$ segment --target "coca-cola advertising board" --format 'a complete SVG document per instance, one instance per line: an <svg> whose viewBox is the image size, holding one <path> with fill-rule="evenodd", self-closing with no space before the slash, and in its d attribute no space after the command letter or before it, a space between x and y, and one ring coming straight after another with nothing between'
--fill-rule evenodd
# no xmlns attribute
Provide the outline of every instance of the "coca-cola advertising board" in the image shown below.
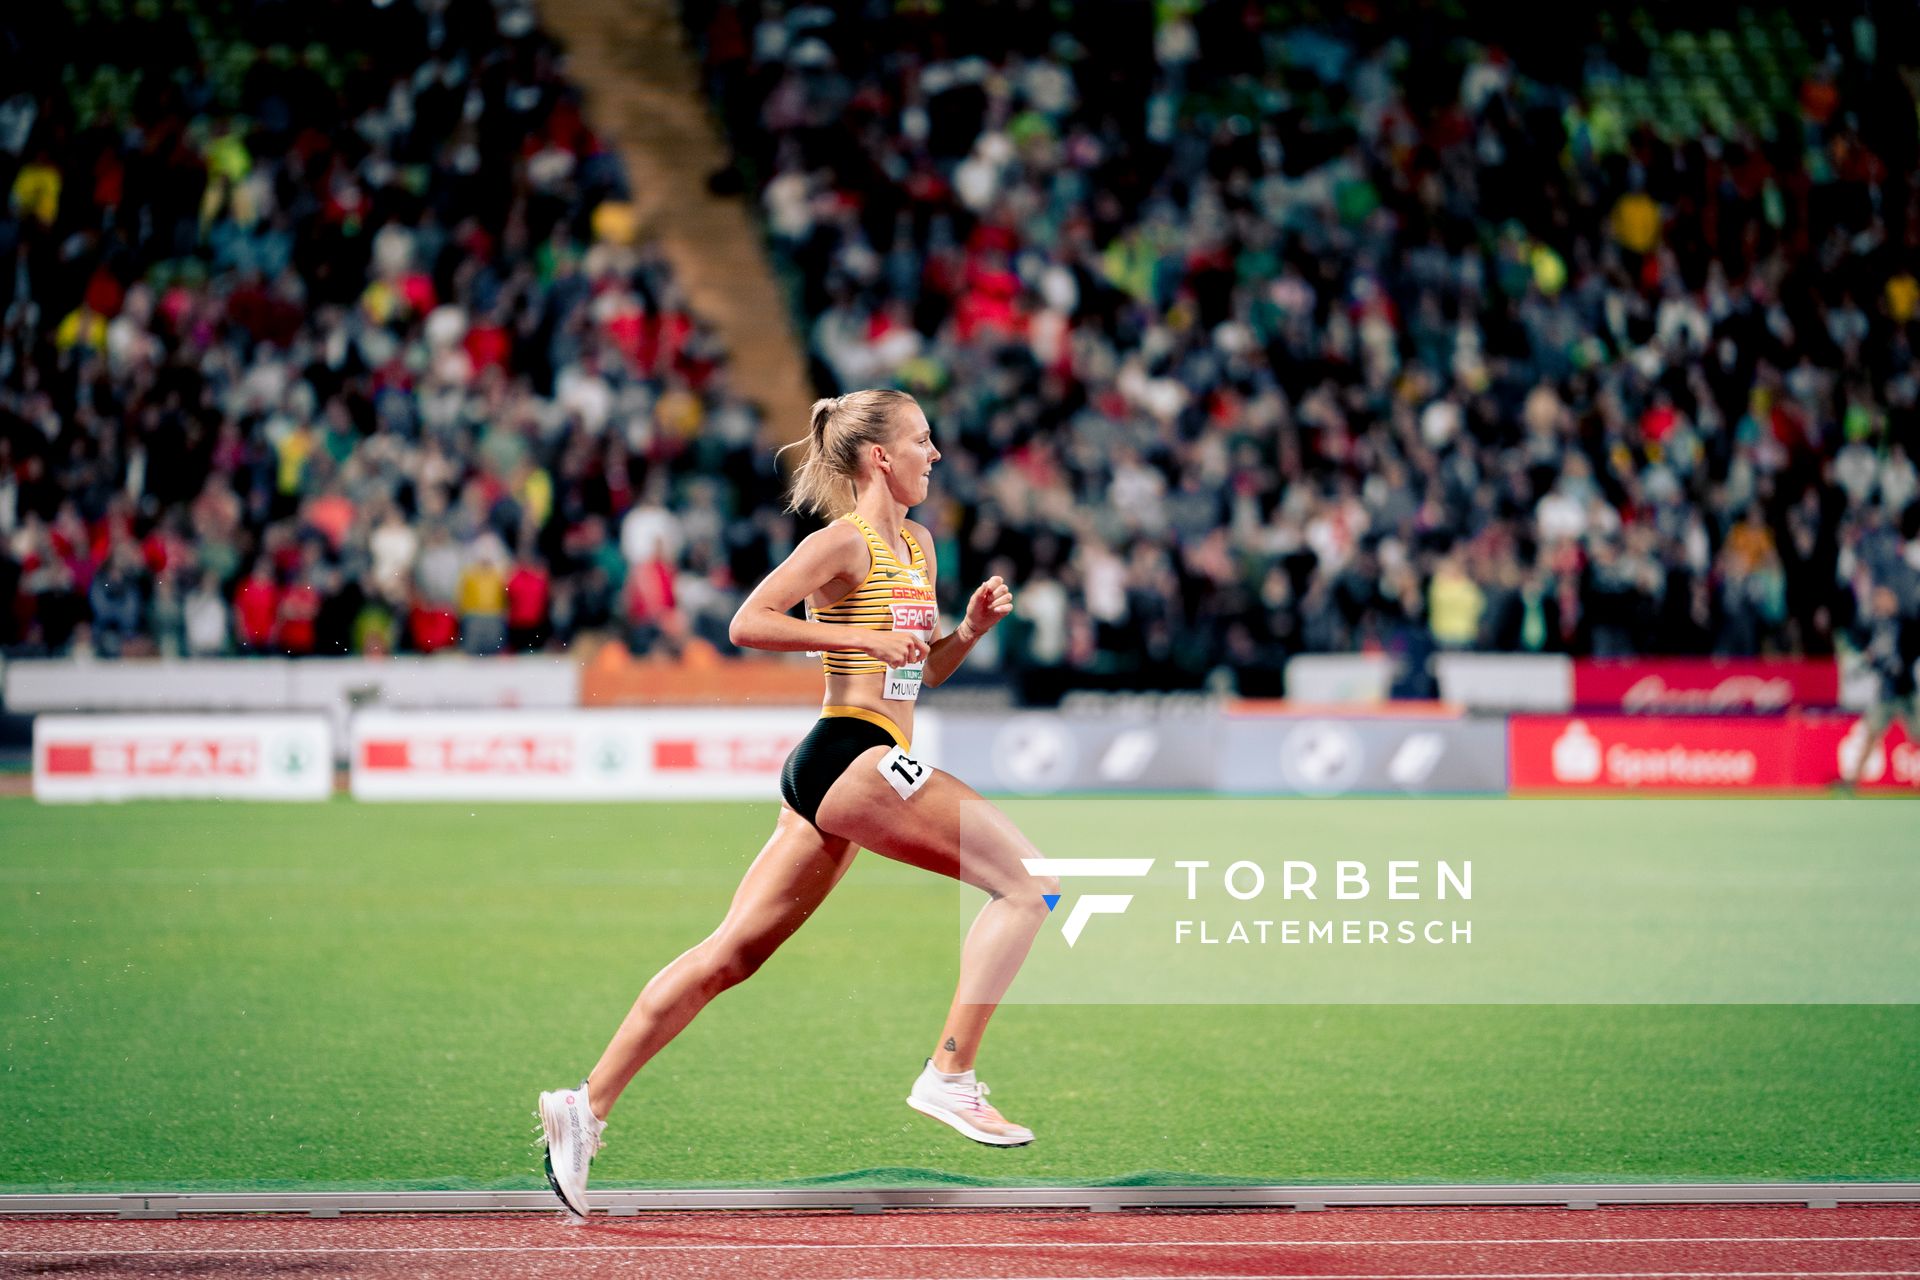
<svg viewBox="0 0 1920 1280"><path fill-rule="evenodd" d="M1831 659L1757 660L1679 659L1579 660L1573 666L1573 700L1576 710L1672 715L1781 714L1795 708L1828 708L1840 705L1840 677L1837 663Z"/></svg>
<svg viewBox="0 0 1920 1280"><path fill-rule="evenodd" d="M1718 717L1619 716L1518 716L1509 721L1510 782L1514 790L1818 790L1832 785L1859 763L1863 724L1856 716ZM1896 727L1866 758L1858 781L1863 788L1920 790L1920 747L1908 742Z"/></svg>

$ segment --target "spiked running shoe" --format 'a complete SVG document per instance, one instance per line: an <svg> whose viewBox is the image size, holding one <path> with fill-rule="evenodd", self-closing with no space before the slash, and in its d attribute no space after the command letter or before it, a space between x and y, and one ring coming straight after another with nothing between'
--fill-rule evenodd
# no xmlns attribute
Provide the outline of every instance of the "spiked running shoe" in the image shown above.
<svg viewBox="0 0 1920 1280"><path fill-rule="evenodd" d="M585 1194L589 1167L594 1154L605 1145L601 1135L606 1123L595 1117L588 1103L587 1084L585 1080L576 1088L540 1093L538 1114L545 1148L544 1167L549 1184L567 1210L584 1219L590 1210Z"/></svg>
<svg viewBox="0 0 1920 1280"><path fill-rule="evenodd" d="M997 1147L1025 1146L1034 1140L1033 1131L1005 1119L986 1099L989 1087L975 1080L970 1070L961 1081L949 1081L934 1071L929 1060L913 1086L906 1103L915 1110L947 1125L976 1142Z"/></svg>

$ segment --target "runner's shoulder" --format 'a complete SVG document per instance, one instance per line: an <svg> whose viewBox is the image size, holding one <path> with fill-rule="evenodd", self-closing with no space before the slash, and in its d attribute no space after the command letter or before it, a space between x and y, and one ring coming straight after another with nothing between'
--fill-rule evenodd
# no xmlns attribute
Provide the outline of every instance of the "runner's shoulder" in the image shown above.
<svg viewBox="0 0 1920 1280"><path fill-rule="evenodd" d="M851 521L835 520L803 539L795 551L795 555L805 555L833 568L842 576L863 577L871 565L871 553L864 534Z"/></svg>

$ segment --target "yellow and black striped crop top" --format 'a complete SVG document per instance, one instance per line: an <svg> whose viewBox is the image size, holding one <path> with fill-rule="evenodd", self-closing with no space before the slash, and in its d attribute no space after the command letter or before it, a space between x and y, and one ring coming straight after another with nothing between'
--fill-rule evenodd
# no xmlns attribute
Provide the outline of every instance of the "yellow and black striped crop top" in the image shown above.
<svg viewBox="0 0 1920 1280"><path fill-rule="evenodd" d="M816 611L809 606L809 614L813 621L879 630L908 630L920 632L930 642L938 621L934 593L926 574L926 556L910 531L901 530L911 551L911 564L903 566L887 543L858 513L849 513L841 518L851 522L864 533L870 553L870 568L862 585L832 605ZM826 674L884 673L886 664L856 650L828 650L821 653Z"/></svg>

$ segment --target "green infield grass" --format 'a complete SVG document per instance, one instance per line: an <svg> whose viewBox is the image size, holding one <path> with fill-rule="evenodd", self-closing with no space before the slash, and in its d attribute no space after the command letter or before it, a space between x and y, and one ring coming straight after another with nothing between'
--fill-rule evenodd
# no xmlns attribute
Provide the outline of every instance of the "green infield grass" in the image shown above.
<svg viewBox="0 0 1920 1280"><path fill-rule="evenodd" d="M0 1191L514 1188L543 1187L532 1131L536 1091L575 1082L593 1062L647 975L711 929L772 823L771 804L250 806L189 802L59 808L0 799ZM594 1186L873 1183L1630 1181L1920 1178L1920 1008L1912 1004L1685 1005L1011 1004L997 1016L980 1068L1007 1113L1040 1133L1025 1150L981 1149L903 1106L951 993L961 904L953 884L864 853L822 910L752 981L722 997L636 1081L614 1116ZM1005 807L1056 856L1104 856L1151 823L1190 831L1196 844L1229 852L1281 833L1330 857L1391 857L1420 839L1460 850L1533 839L1548 871L1619 856L1671 871L1701 859L1817 878L1823 850L1862 848L1908 868L1920 860L1920 809L1898 801L1811 799L1253 799L1124 797L1009 800ZM1864 930L1914 921L1911 872L1888 871L1887 892L1858 894Z"/></svg>

